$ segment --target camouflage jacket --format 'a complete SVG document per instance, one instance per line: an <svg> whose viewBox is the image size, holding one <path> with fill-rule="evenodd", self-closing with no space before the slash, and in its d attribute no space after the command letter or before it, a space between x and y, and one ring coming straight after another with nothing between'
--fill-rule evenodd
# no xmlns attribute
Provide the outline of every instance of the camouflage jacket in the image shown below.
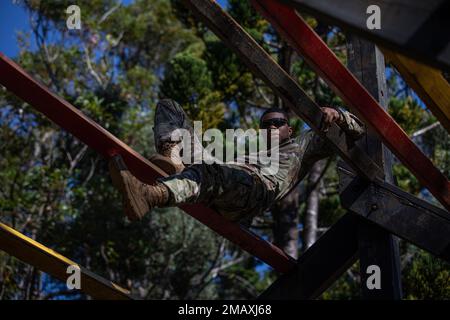
<svg viewBox="0 0 450 320"><path fill-rule="evenodd" d="M234 164L243 168L259 178L261 182L265 184L266 188L272 195L268 205L282 198L303 179L310 170L315 162L324 158L331 156L333 153L333 148L329 143L311 130L307 130L298 136L279 145L279 161L278 170L273 174L267 174L267 165L255 164ZM352 114L343 110L339 111L345 122L340 126L350 138L355 140L359 139L365 132L362 122Z"/></svg>

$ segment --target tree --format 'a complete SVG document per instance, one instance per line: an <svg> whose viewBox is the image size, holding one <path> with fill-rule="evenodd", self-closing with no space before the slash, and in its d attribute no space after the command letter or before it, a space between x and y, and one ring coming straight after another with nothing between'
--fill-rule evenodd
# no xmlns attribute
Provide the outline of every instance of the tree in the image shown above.
<svg viewBox="0 0 450 320"><path fill-rule="evenodd" d="M111 185L106 161L3 88L0 92L0 180L0 209L3 221L94 271L130 289L140 297L152 299L254 298L277 277L263 263L217 235L177 209L156 209L141 222L127 222L122 214L120 195ZM193 120L202 120L205 128L257 128L259 116L268 106L283 106L279 98L259 79L214 35L176 0L137 0L128 6L114 0L77 1L82 13L82 31L68 30L65 24L68 1L53 2L30 0L21 3L32 19L32 29L19 35L21 51L15 60L36 78L146 157L154 153L152 130L153 109L158 99L168 97L178 100ZM339 204L337 175L334 169L336 158L316 166L304 183L263 216L255 218L249 229L278 244L294 257L346 212ZM326 85L280 38L265 20L255 12L247 1L229 0L227 10L263 47L286 68L304 89L321 105L343 104ZM52 299L64 297L84 299L84 295L66 290L65 285L0 252L0 298ZM418 284L406 288L409 298L448 297L445 279L448 266L403 243L402 256L406 271L405 282ZM392 97L390 107L393 116L411 135L435 121L391 68L389 82ZM444 173L450 172L449 141L446 131L437 126L417 136L416 141ZM322 297L345 299L358 298L358 268L354 266ZM345 34L306 16L308 22L345 63ZM399 185L408 191L434 201L402 165L396 162L394 170ZM296 133L307 127L294 115L291 121ZM31 41L36 41L36 50L32 50Z"/></svg>
<svg viewBox="0 0 450 320"><path fill-rule="evenodd" d="M222 240L206 228L175 209L160 210L149 215L142 223L128 223L122 213L120 195L112 188L105 160L3 89L0 96L2 117L0 124L1 147L0 174L3 179L0 204L3 220L20 231L70 257L90 269L128 288L143 298L163 298L216 297L215 284L210 281L212 270L227 260L228 245L221 245ZM32 40L36 41L37 51L30 50L30 35L23 33L20 38L21 52L16 61L39 80L145 156L150 156L153 152L151 123L152 111L160 93L162 73L168 62L185 49L199 41L192 31L185 28L173 13L169 1L150 1L138 1L125 7L114 1L81 1L77 3L82 10L83 28L80 32L66 30L65 24L65 9L70 2L23 1L23 6L33 19ZM2 254L0 258L1 298L49 299L67 295L82 299L78 292L67 292L64 285L40 273L34 268Z"/></svg>

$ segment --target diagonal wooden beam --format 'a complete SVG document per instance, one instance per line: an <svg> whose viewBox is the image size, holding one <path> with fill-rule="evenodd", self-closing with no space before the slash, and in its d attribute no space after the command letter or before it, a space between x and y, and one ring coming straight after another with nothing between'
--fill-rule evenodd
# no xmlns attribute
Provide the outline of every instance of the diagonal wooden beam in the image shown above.
<svg viewBox="0 0 450 320"><path fill-rule="evenodd" d="M292 8L276 1L264 0L254 0L254 5L271 23L281 35L335 91L348 105L354 113L363 119L398 158L418 179L446 208L450 210L450 183L447 179L420 150L402 129L378 103L353 75L339 60L322 40Z"/></svg>
<svg viewBox="0 0 450 320"><path fill-rule="evenodd" d="M292 300L296 299L303 300L316 298L341 276L357 259L358 253L358 240L357 231L362 219L355 215L348 213L337 222L323 235L304 253L299 258L296 267L288 273L282 275L268 288L257 298L263 300Z"/></svg>
<svg viewBox="0 0 450 320"><path fill-rule="evenodd" d="M322 19L330 24L339 26L386 47L423 62L445 70L450 71L450 24L448 14L450 10L450 2L446 0L431 0L427 1L417 0L344 0L340 1L318 0L283 0L283 2L297 9ZM381 28L370 30L367 26L367 20L371 14L366 13L369 5L376 5L380 8Z"/></svg>
<svg viewBox="0 0 450 320"><path fill-rule="evenodd" d="M398 53L385 48L382 49L385 56L400 73L406 82L418 95L446 130L450 133L450 85L439 70L430 67Z"/></svg>
<svg viewBox="0 0 450 320"><path fill-rule="evenodd" d="M370 180L383 177L384 173L366 153L354 144L347 142L344 133L334 123L326 134L320 130L322 115L320 108L301 88L291 76L285 72L261 46L230 16L213 0L182 0L185 4L194 14L199 19L204 23L231 49L237 54L253 73L265 81L268 86L286 102L288 106L312 128L319 135L328 141L331 147L360 174Z"/></svg>
<svg viewBox="0 0 450 320"><path fill-rule="evenodd" d="M15 63L0 53L0 83L23 100L28 103L54 122L105 157L110 157L116 154L120 154L133 174L146 183L153 183L156 178L167 175L163 171L143 157L120 140L66 101L58 97L36 81ZM242 228L237 224L229 221L211 209L199 204L180 205L184 211L222 236L226 238L282 273L291 269L295 265L295 260L286 254L280 249L249 231Z"/></svg>
<svg viewBox="0 0 450 320"><path fill-rule="evenodd" d="M132 299L129 291L121 287L116 284L101 277L54 251L8 226L0 222L0 249L15 257L64 282L65 282L69 276L67 272L67 268L74 265L80 267L80 281L81 291L96 299L115 300L121 300Z"/></svg>
<svg viewBox="0 0 450 320"><path fill-rule="evenodd" d="M300 256L295 267L289 272L280 276L275 282L258 297L263 300L276 299L288 300L297 299L315 299L335 281L350 266L358 259L358 229L370 222L381 227L445 260L450 262L450 218L447 212L409 194L396 187L384 182L371 183L363 179L355 177L354 173L340 167L339 172L342 177L341 182L341 188L345 190L342 196L342 205L351 211L332 226L313 246Z"/></svg>
<svg viewBox="0 0 450 320"><path fill-rule="evenodd" d="M241 58L254 73L260 77L293 108L295 112L307 122L313 129L318 130L317 122L314 121L320 117L313 114L318 108L295 83L262 49L244 30L215 3L211 1L186 0L184 1L196 16L203 22ZM327 233L323 236L324 241L319 243L327 243L299 259L299 263L295 269L280 278L266 293L261 296L262 299L283 298L296 298L305 299L314 298L336 279L337 275L343 272L354 260L354 255L357 250L357 244L351 249L353 244L358 242L354 239L349 241L343 246L332 233ZM331 262L331 266L320 268L325 251L335 255L326 262ZM348 228L347 232L341 233L343 237L347 236L352 237L354 226ZM347 225L347 220L338 221ZM358 160L352 159L348 162L356 161L358 167ZM342 153L346 153L337 148ZM367 173L362 174L367 177ZM328 241L324 239L334 239Z"/></svg>
<svg viewBox="0 0 450 320"><path fill-rule="evenodd" d="M361 223L358 229L360 281L361 296L363 299L390 300L401 300L402 296L401 275L399 247L398 239L383 228L372 223ZM348 68L373 97L378 101L380 107L387 111L388 103L388 97L382 93L387 91L384 56L375 44L352 34L346 36L347 48L347 64ZM394 183L392 168L392 154L383 144L374 131L368 127L365 137L357 142L385 171L385 182ZM381 288L377 290L370 290L367 285L367 281L370 276L367 272L367 267L376 265L384 272L380 282Z"/></svg>
<svg viewBox="0 0 450 320"><path fill-rule="evenodd" d="M341 200L342 206L352 212L361 216L386 230L431 253L442 259L450 262L450 216L446 210L437 207L404 191L397 187L385 182L369 183L357 177L351 172L342 167L338 167L340 178Z"/></svg>

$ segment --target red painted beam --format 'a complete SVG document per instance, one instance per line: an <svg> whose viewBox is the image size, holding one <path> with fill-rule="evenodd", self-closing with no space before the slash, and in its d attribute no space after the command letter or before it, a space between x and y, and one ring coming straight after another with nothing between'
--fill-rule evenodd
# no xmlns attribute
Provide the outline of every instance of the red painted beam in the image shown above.
<svg viewBox="0 0 450 320"><path fill-rule="evenodd" d="M10 91L35 108L55 123L107 158L115 154L120 154L132 173L145 183L153 183L157 177L166 175L163 171L143 157L94 121L89 118L65 100L61 99L35 80L16 64L0 52L0 83ZM277 272L285 273L294 267L296 260L285 254L282 250L252 233L242 228L238 224L230 222L214 211L202 205L196 204L194 205L184 205L180 206L184 211L216 232L234 243L274 268Z"/></svg>
<svg viewBox="0 0 450 320"><path fill-rule="evenodd" d="M433 164L429 158L425 156L396 122L378 103L345 66L341 62L309 25L298 15L294 9L277 1L269 0L251 0L254 6L274 27L280 34L307 62L347 104L351 110L363 119L378 135L381 139L406 167L415 175L422 185L427 189L450 211L450 182Z"/></svg>

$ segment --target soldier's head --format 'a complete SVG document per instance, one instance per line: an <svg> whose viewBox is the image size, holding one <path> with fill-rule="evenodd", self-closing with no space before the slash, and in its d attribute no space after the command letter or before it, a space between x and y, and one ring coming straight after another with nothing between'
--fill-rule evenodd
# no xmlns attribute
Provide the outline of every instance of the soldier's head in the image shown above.
<svg viewBox="0 0 450 320"><path fill-rule="evenodd" d="M287 112L282 109L278 108L270 108L263 113L260 119L260 129L267 129L271 135L276 133L278 128L279 140L280 143L290 138L293 132L292 128L289 124L289 117Z"/></svg>

